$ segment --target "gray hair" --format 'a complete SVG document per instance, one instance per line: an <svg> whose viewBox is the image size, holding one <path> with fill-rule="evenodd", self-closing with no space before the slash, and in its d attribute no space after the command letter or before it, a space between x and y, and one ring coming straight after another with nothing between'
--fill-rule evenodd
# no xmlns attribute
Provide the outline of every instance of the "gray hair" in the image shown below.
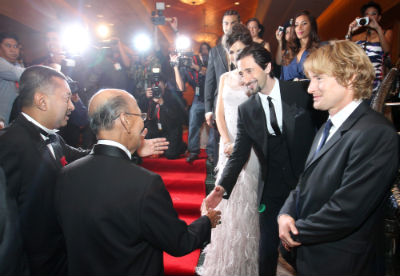
<svg viewBox="0 0 400 276"><path fill-rule="evenodd" d="M128 110L128 105L125 98L121 94L109 100L103 105L98 108L93 113L89 114L89 120L91 129L92 129L96 135L101 130L111 130L114 126L114 122L120 115L122 113Z"/></svg>

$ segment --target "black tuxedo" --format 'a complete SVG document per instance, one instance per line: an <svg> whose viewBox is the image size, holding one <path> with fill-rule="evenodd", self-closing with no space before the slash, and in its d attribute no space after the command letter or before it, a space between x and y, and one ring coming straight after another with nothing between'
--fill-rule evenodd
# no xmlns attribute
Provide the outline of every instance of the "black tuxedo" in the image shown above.
<svg viewBox="0 0 400 276"><path fill-rule="evenodd" d="M300 234L294 238L303 244L297 248L297 267L299 275L384 275L384 260L383 209L385 200L398 168L398 138L391 124L382 116L369 108L366 103L361 103L314 157L314 153L322 133L322 128L316 136L299 183L296 190L292 191L281 210L280 214L288 214L296 220L296 226Z"/></svg>
<svg viewBox="0 0 400 276"><path fill-rule="evenodd" d="M218 95L219 83L221 75L228 71L229 67L228 68L227 54L224 48L221 43L211 49L209 54L207 71L206 73L204 97L205 109L205 113L211 112L215 112ZM214 127L210 129L210 134L213 138L213 161L215 165L217 164L219 155L219 145L220 135L215 124Z"/></svg>
<svg viewBox="0 0 400 276"><path fill-rule="evenodd" d="M266 206L266 210L261 213L260 220L261 237L260 242L260 275L267 274L275 274L277 257L277 250L279 241L276 217L283 203L290 191L295 187L298 178L304 167L307 155L317 128L315 111L312 107L312 100L300 83L279 81L282 104L282 115L283 127L281 136L275 137L268 134L265 114L259 94L255 94L239 106L238 111L237 135L233 151L223 171L219 185L224 187L228 199L236 183L239 173L247 161L252 147L255 151L261 166L262 178L259 188L259 202ZM275 151L274 144L270 143L279 138L278 144L282 145L282 152L273 153L277 156L272 156L271 151ZM273 158L283 157L276 174L274 170L268 170L271 166L276 164Z"/></svg>
<svg viewBox="0 0 400 276"><path fill-rule="evenodd" d="M205 112L213 112L215 111L218 92L220 77L223 73L227 72L229 68L228 66L227 55L225 50L221 43L216 46L210 50L208 61L208 65L206 74L205 85Z"/></svg>
<svg viewBox="0 0 400 276"><path fill-rule="evenodd" d="M6 176L8 193L11 198L17 202L20 219L20 225L25 251L27 255L31 273L44 275L55 274L66 274L66 260L65 248L63 238L55 216L54 209L53 192L56 179L59 172L62 167L60 160L55 160L41 137L37 127L20 114L10 126L0 131L0 165L4 170ZM70 147L58 136L61 148L68 163L88 153Z"/></svg>
<svg viewBox="0 0 400 276"><path fill-rule="evenodd" d="M21 236L19 232L18 217L18 208L15 199L10 197L7 193L7 188L5 176L3 169L0 166L0 275L28 275L29 273L26 259L23 253L23 249Z"/></svg>
<svg viewBox="0 0 400 276"><path fill-rule="evenodd" d="M125 152L118 148L105 145L95 145L93 153L76 161L64 168L57 183L55 196L56 208L61 226L65 237L68 255L68 272L73 275L163 275L163 251L175 256L182 256L202 246L210 238L211 226L209 219L204 215L188 226L183 221L179 220L170 196L160 176L136 165L130 161Z"/></svg>

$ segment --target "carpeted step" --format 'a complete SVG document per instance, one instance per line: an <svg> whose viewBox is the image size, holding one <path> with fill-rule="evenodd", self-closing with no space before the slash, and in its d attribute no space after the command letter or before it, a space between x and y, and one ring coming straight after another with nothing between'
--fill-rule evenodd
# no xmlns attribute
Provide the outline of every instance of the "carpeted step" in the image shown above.
<svg viewBox="0 0 400 276"><path fill-rule="evenodd" d="M201 159L196 160L192 163L187 163L184 158L173 160L169 160L165 158L144 158L142 166L156 173L160 174L171 196L175 210L178 212L178 216L188 224L200 217L200 207L205 195L206 165L205 153L203 151L200 155ZM195 270L200 254L200 250L197 250L183 257L172 257L164 252L164 269L165 275L195 275Z"/></svg>

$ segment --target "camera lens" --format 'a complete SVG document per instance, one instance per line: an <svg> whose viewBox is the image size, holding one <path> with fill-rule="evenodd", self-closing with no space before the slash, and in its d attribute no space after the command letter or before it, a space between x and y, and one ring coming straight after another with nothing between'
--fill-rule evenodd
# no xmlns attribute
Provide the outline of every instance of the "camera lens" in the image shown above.
<svg viewBox="0 0 400 276"><path fill-rule="evenodd" d="M362 26L366 25L367 21L365 18L361 18L359 22L360 25Z"/></svg>

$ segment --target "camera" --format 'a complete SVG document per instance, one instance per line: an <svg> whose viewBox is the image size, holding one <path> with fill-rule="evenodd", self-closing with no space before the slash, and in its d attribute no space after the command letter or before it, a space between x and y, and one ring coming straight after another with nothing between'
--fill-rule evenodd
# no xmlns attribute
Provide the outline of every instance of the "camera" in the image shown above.
<svg viewBox="0 0 400 276"><path fill-rule="evenodd" d="M179 67L191 67L192 63L193 56L193 52L180 52L179 54L178 61Z"/></svg>
<svg viewBox="0 0 400 276"><path fill-rule="evenodd" d="M365 26L369 24L369 17L361 17L363 18L358 18L356 19L357 25L358 26Z"/></svg>
<svg viewBox="0 0 400 276"><path fill-rule="evenodd" d="M279 33L280 33L284 31L284 27L280 26L278 27Z"/></svg>
<svg viewBox="0 0 400 276"><path fill-rule="evenodd" d="M159 86L160 79L160 75L161 69L158 67L153 67L152 70L151 82L151 86L153 97L154 98L161 98L161 89Z"/></svg>
<svg viewBox="0 0 400 276"><path fill-rule="evenodd" d="M151 16L151 20L154 25L165 25L166 18L165 17L163 14L163 10L165 10L165 3L163 2L156 2L156 11L152 11Z"/></svg>

